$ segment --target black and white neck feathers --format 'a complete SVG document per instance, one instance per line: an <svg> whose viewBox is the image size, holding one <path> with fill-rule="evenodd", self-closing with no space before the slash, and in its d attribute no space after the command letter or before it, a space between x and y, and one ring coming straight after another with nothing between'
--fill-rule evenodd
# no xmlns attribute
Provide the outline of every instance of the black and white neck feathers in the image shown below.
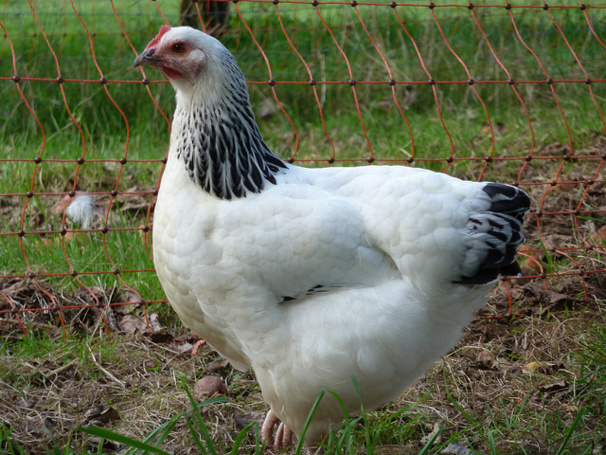
<svg viewBox="0 0 606 455"><path fill-rule="evenodd" d="M267 183L276 184L275 175L288 167L286 163L271 151L262 139L252 111L244 77L232 55L227 51L219 58L213 59L214 71L208 72L189 90L182 90L177 86L177 107L173 123L173 136L176 158L182 159L191 179L205 191L223 199L228 199L244 197L250 192L255 193L261 192Z"/></svg>

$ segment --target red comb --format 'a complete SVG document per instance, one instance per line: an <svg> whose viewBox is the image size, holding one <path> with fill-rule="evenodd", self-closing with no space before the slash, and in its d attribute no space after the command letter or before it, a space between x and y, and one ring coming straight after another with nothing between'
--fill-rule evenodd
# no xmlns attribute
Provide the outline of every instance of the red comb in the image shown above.
<svg viewBox="0 0 606 455"><path fill-rule="evenodd" d="M160 29L158 33L150 42L147 46L145 50L146 50L154 46L159 42L163 35L171 29L171 25L163 25Z"/></svg>

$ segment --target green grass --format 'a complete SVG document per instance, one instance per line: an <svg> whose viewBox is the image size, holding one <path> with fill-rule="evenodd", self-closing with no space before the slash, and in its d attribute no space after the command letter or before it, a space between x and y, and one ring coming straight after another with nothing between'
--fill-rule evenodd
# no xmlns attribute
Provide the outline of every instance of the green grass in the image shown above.
<svg viewBox="0 0 606 455"><path fill-rule="evenodd" d="M603 432L606 424L603 419L606 404L603 393L606 376L604 374L606 338L602 324L598 323L588 330L587 334L579 333L580 349L568 353L567 358L555 359L565 362L566 368L558 372L556 379L542 374L525 376L525 383L517 393L507 393L506 397L494 402L486 402L483 408L465 408L458 403L465 400L458 390L458 396L449 392L450 380L445 374L444 379L449 400L461 413L469 426L454 436L468 441L469 446L482 444L490 448L491 455L505 452L520 453L534 453L528 446L527 441L540 437L546 439L554 452L560 455L590 453L600 447L600 441L595 439L595 431ZM559 405L553 402L554 391L559 387L566 389L569 383L574 385L566 395L567 400L559 412L552 408ZM597 417L600 422L589 423Z"/></svg>
<svg viewBox="0 0 606 455"><path fill-rule="evenodd" d="M373 153L376 159L441 158L436 162L417 161L415 165L438 170L446 169L445 159L453 153L455 158L518 157L541 153L541 147L557 142L578 151L605 131L586 84L554 84L557 96L572 133L571 138L547 84L516 84L533 124L534 144L526 115L512 88L506 84L475 84L476 90L486 106L486 112L468 84L439 84L435 87L446 129L442 126L431 86L409 38L391 7L358 7L359 13L399 84L396 93L413 135L393 103L392 88L387 84L356 85L355 89L368 142L365 138L350 84L316 85L328 133L326 137L311 85L281 85L285 81L309 81L308 72L285 38L284 29L319 83L350 80L346 63L322 21L328 24L348 58L355 81L389 81L388 71L352 7L280 4L281 25L273 5L239 2L240 16L232 4L229 25L220 39L234 52L249 82L266 82L270 75L261 53L245 28L249 25L271 64L277 98L289 117L279 111L258 120L265 139L279 155L314 161L305 165L324 165L334 152L337 159L358 159L354 164L363 164ZM107 93L101 84L66 82L62 86L77 128L65 107L59 83L27 80L18 84L44 128L45 138L21 99L13 81L0 81L0 155L10 159L33 159L42 153L43 162L36 168L32 162L0 162L0 172L13 178L0 179L0 193L46 193L33 198L24 216L25 231L61 230L62 223L47 212L63 195L72 191L111 192L120 176L118 191L145 190L150 204L159 177L160 162L137 163L132 160L161 159L167 152L168 126L142 84L107 84ZM98 81L100 74L94 64L88 37L68 2L47 2L36 5L37 16L58 58L62 77ZM134 54L123 37L109 2L74 1L75 7L94 39L95 58L107 80L141 80L140 71L131 68ZM507 76L494 59L468 8L435 8L441 29L476 81L505 81ZM15 50L17 71L20 76L56 78L57 74L53 57L26 2L8 2L0 17ZM516 9L513 14L521 37L536 53L553 79L585 79L583 74L547 13L541 9ZM428 69L436 81L465 81L468 77L463 67L447 48L428 7L400 7L395 9L419 48ZM516 81L545 79L534 57L523 46L505 9L475 8L474 13L499 58ZM122 268L150 269L151 261L131 233L109 235L110 254L103 253L101 234L91 235L91 248L69 247L76 270L110 270L108 255ZM550 10L591 78L597 79L604 73L603 48L591 33L580 10ZM163 22L152 2L113 2L135 48L140 52ZM36 271L70 271L60 248L40 249L37 235L25 237L26 252ZM514 182L522 163L513 160L497 167L489 165L482 178ZM173 88L168 84L151 84L151 92L169 118L174 106ZM485 161L458 161L449 166L449 173L477 179L485 166ZM250 85L251 100L258 114L264 104L276 105L270 85ZM25 273L24 259L2 253L0 257L0 274ZM0 76L14 75L8 39L0 40ZM137 227L145 224L145 207L125 220L113 206L112 213L118 212L117 227ZM16 214L4 223L3 233L22 230L20 211L26 198L15 199ZM606 10L587 10L598 36L603 36ZM1 251L19 251L17 237L0 236ZM177 2L159 4L171 23L177 23ZM603 109L606 83L591 85L598 103ZM541 163L543 175L553 174L560 162ZM90 160L119 159L125 156L129 161L123 166ZM575 166L564 166L564 178L575 172ZM146 73L150 81L163 78L151 70ZM297 149L289 118L293 121L299 141ZM87 251L93 251L94 263L86 264ZM144 279L131 282L135 287L147 286ZM124 113L127 122L113 104L110 95ZM76 160L82 156L86 161L80 167ZM489 119L494 129L494 140L489 130ZM54 235L54 244L60 244L60 235Z"/></svg>
<svg viewBox="0 0 606 455"><path fill-rule="evenodd" d="M280 5L284 28L309 66L315 81L349 81L346 62L312 6ZM125 123L100 84L64 83L68 104L85 133L94 158L122 157L111 145L125 140ZM437 89L440 104L457 156L485 156L491 151L490 136L485 129L489 122L480 103L467 84L438 84ZM359 7L360 14L398 82L413 84L425 83L428 79L410 42L391 7ZM405 123L394 106L387 112L377 106L391 99L390 85L356 85L364 123L377 158L407 158L400 149L411 152L411 138ZM85 23L95 34L95 54L105 77L111 80L140 80L140 71L130 68L134 55L122 38L108 3L75 2ZM83 150L79 135L63 105L58 84L51 82L22 82L22 88L48 133L45 155L77 159ZM160 144L166 143L166 124L153 105L143 85L108 84L108 91L125 113L133 136L146 139L129 149L129 158L159 158L165 153ZM239 3L242 15L266 53L275 81L309 81L307 71L285 38L273 5ZM389 81L388 72L351 7L324 6L317 9L334 32L351 65L354 80ZM493 58L468 10L457 8L439 8L435 11L447 40L466 64L475 80L507 80L507 76ZM516 23L523 38L537 54L554 79L582 79L586 78L544 10L515 10ZM371 155L363 136L350 85L318 85L328 130L336 148L337 158L365 158ZM92 63L90 47L82 26L68 6L63 6L64 17L44 14L44 6L39 6L42 24L55 50L60 50L59 59L63 77L96 80L101 76ZM437 81L464 81L469 79L463 67L448 50L427 8L398 8L398 13L417 44L431 74ZM475 84L493 122L503 123L504 136L497 138L496 151L501 156L518 156L528 154L530 133L523 110L510 86ZM297 152L301 158L327 159L333 154L320 123L319 112L310 86L277 85L274 90L300 135L305 135ZM521 44L504 9L477 9L475 13L496 52L515 80L542 80L546 79L534 58ZM18 56L24 57L26 52L36 57L17 61L19 75L56 78L57 72L45 42L38 37L33 48L31 35L37 28L24 3L13 3L6 9L4 21ZM413 85L417 100L404 112L412 127L416 157L448 157L452 146L440 122L430 85ZM0 136L6 144L18 141L11 156L33 158L41 145L38 128L22 104L11 80L0 84L0 96L8 107ZM527 105L539 146L556 141L568 143L566 130L547 85L519 84L517 88ZM603 127L585 85L555 85L574 135L574 146L580 146ZM591 78L599 78L603 72L603 48L589 32L580 11L554 10L551 14L558 21ZM268 81L270 75L260 52L233 7L228 31L220 39L233 51L250 82ZM146 11L138 4L117 6L135 48L140 51L163 21L153 10ZM287 118L279 112L260 124L265 138L285 158L295 151L292 143L285 144L284 135L293 131ZM171 113L173 105L172 89L167 83L150 87L164 112ZM268 85L251 86L252 104L258 109L262 102L274 98ZM597 33L603 33L603 10L588 11ZM0 73L12 76L11 59L2 59ZM176 2L162 6L164 12L174 23ZM603 103L603 84L593 85L599 104ZM149 80L161 80L161 75L148 71ZM5 40L1 52L10 55ZM23 28L32 32L18 35Z"/></svg>

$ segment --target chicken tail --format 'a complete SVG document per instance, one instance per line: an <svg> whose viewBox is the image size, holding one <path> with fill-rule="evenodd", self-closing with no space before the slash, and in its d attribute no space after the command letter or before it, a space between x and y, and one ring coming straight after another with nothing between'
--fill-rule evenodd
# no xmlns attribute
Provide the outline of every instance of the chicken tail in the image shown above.
<svg viewBox="0 0 606 455"><path fill-rule="evenodd" d="M523 226L526 213L530 210L530 199L524 191L509 185L493 183L486 183L482 189L490 198L490 205L487 210L479 213L473 213L469 218L466 228L466 233L468 248L462 269L462 279L456 283L471 285L485 284L495 280L500 276L518 276L521 271L516 259L518 246L524 242Z"/></svg>

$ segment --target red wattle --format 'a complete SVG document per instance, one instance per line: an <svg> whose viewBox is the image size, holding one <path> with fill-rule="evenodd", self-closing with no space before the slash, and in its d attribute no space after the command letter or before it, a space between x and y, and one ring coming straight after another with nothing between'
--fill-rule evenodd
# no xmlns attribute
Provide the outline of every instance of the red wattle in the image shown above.
<svg viewBox="0 0 606 455"><path fill-rule="evenodd" d="M182 77L182 74L170 68L163 66L162 65L161 69L164 74L169 78L174 79L178 79Z"/></svg>

